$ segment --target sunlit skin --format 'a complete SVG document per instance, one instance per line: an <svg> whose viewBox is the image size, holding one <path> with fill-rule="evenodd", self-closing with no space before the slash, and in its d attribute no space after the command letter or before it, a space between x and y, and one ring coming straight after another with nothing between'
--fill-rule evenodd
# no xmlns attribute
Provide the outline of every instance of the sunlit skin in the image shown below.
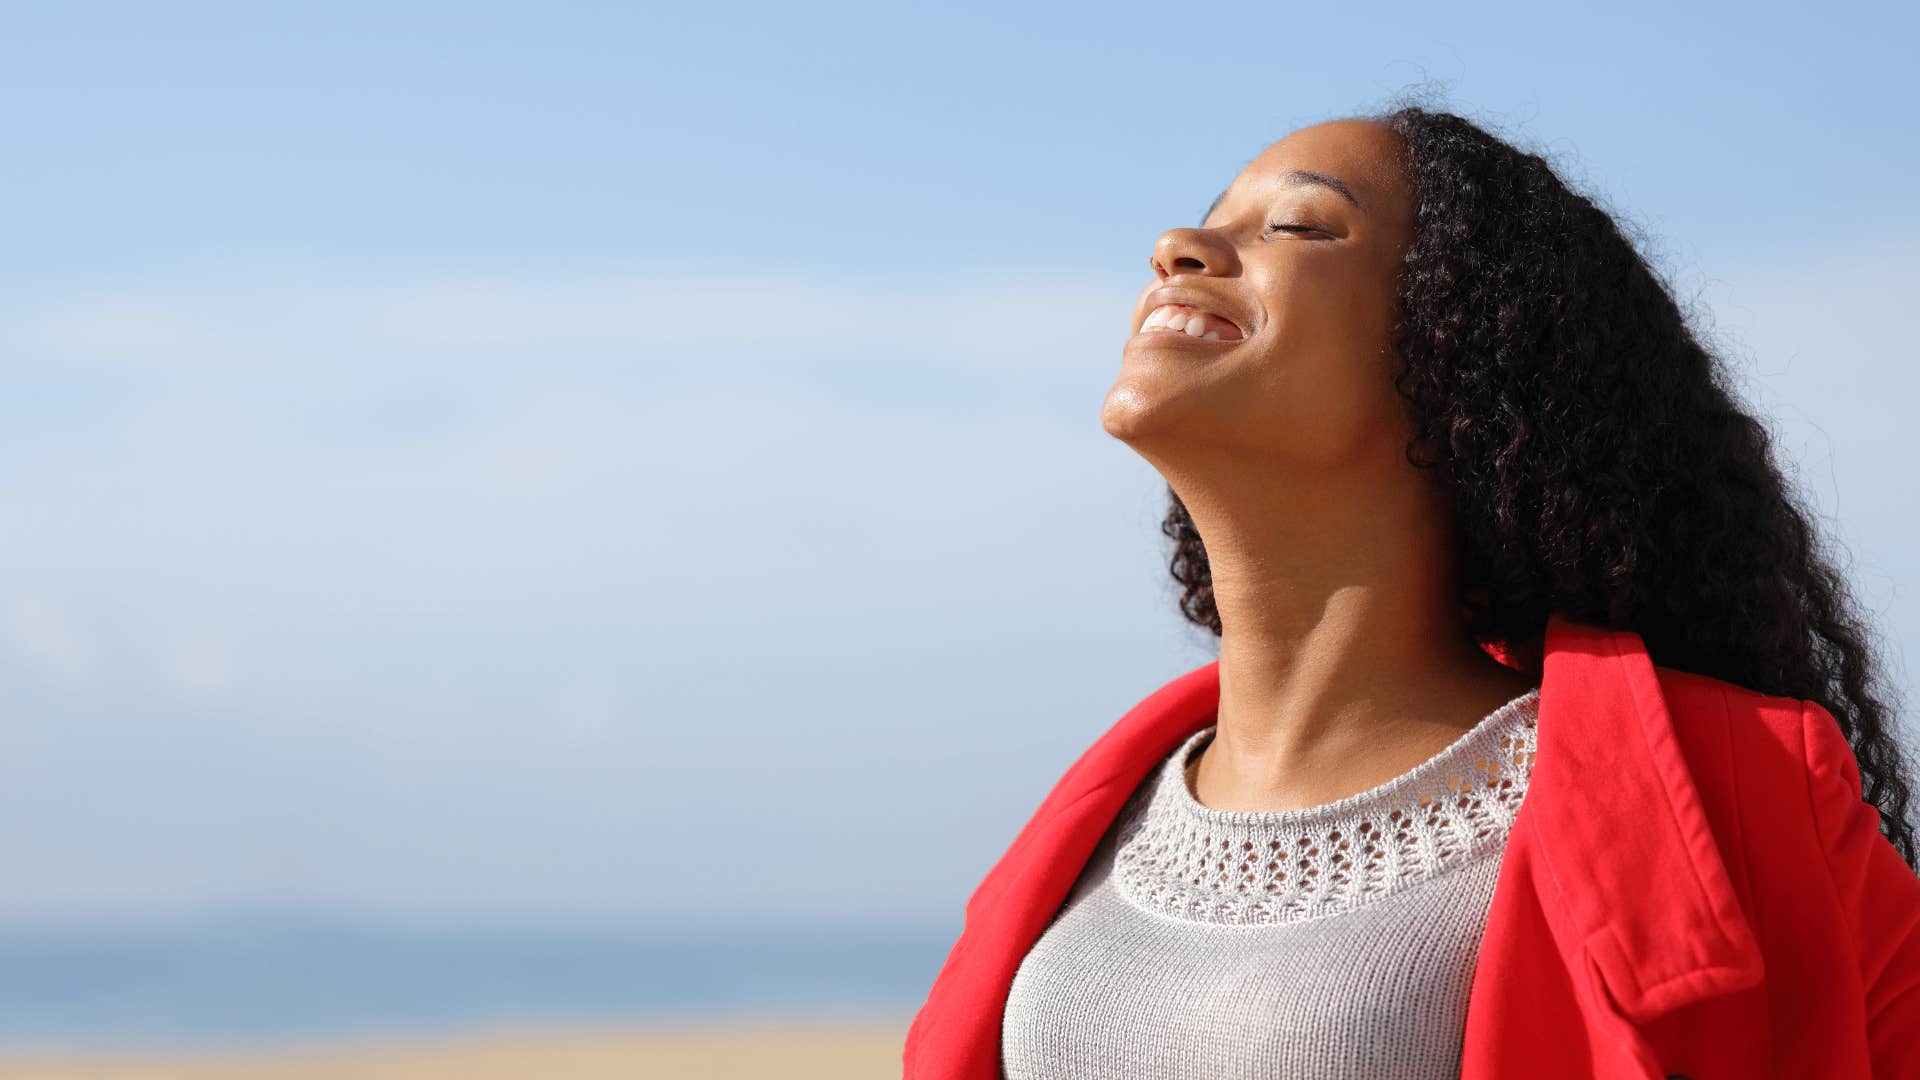
<svg viewBox="0 0 1920 1080"><path fill-rule="evenodd" d="M1221 810L1284 810L1327 803L1380 785L1431 757L1534 680L1493 660L1463 632L1449 505L1430 474L1415 470L1403 457L1411 425L1390 380L1398 365L1388 346L1400 265L1413 234L1412 200L1392 130L1373 122L1342 120L1306 127L1271 145L1236 177L1200 227L1172 228L1157 239L1151 253L1152 276L1137 300L1118 378L1103 403L1102 426L1154 465L1184 501L1205 543L1221 622L1219 730L1189 776L1198 801ZM1245 332L1244 340L1204 341L1167 331L1140 333L1153 289L1185 286L1215 301ZM1284 182L1291 169L1337 178L1354 201L1327 184Z"/></svg>

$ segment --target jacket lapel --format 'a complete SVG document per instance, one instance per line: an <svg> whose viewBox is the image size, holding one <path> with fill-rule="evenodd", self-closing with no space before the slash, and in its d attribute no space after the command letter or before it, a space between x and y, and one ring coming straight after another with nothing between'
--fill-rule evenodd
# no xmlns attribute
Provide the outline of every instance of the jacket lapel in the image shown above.
<svg viewBox="0 0 1920 1080"><path fill-rule="evenodd" d="M1590 958L1618 1012L1636 1025L1700 999L1757 985L1765 976L1758 944L1737 898L1681 747L1654 667L1638 633L1577 623L1555 612L1547 623L1534 770L1515 826L1517 841L1532 845L1550 879L1541 885L1543 910L1571 971L1582 972L1580 950Z"/></svg>

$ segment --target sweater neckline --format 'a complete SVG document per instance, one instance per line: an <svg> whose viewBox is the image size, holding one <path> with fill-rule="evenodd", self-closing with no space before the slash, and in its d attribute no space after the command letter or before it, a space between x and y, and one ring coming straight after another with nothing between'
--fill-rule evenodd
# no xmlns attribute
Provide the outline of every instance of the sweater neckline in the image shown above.
<svg viewBox="0 0 1920 1080"><path fill-rule="evenodd" d="M1491 711L1442 750L1390 780L1347 797L1308 807L1269 811L1224 811L1201 804L1187 782L1187 765L1215 734L1217 724L1193 732L1169 755L1125 807L1113 873L1117 887L1137 906L1186 921L1233 923L1288 922L1351 910L1449 871L1501 847L1524 794L1533 759L1540 687L1535 686Z"/></svg>
<svg viewBox="0 0 1920 1080"><path fill-rule="evenodd" d="M1308 826L1333 822L1358 812L1416 800L1440 773L1456 769L1469 754L1484 751L1499 741L1494 732L1511 736L1519 723L1531 723L1537 716L1539 687L1535 686L1496 708L1436 753L1410 769L1374 787L1331 801L1306 807L1264 811L1229 811L1207 806L1199 800L1187 780L1188 769L1217 733L1217 724L1210 724L1191 735L1173 752L1160 768L1172 771L1172 777L1162 776L1180 812L1214 825L1287 825Z"/></svg>

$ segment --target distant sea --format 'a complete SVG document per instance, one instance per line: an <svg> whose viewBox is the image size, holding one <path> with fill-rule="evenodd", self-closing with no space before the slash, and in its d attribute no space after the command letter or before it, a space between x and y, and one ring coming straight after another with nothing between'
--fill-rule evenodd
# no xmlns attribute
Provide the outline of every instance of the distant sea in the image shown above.
<svg viewBox="0 0 1920 1080"><path fill-rule="evenodd" d="M788 924L762 920L624 928L430 927L307 917L246 917L159 928L0 930L0 1049L230 1046L320 1041L354 1037L436 1035L515 1027L600 1025L712 1018L790 1017L826 1012L909 1018L923 1000L959 927L878 927L862 924Z"/></svg>

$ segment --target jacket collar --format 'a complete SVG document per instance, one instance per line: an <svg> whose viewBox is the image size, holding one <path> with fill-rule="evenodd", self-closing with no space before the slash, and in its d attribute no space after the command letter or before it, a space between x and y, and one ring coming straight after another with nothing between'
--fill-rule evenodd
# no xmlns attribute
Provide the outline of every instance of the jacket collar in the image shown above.
<svg viewBox="0 0 1920 1080"><path fill-rule="evenodd" d="M1515 827L1540 856L1549 880L1539 884L1546 918L1573 971L1582 947L1598 970L1619 1012L1637 1024L1705 997L1759 985L1765 974L1755 934L1744 915L1681 746L1656 669L1639 634L1580 623L1554 612L1547 622L1534 769Z"/></svg>
<svg viewBox="0 0 1920 1080"><path fill-rule="evenodd" d="M1534 769L1503 860L1502 881L1524 863L1563 962L1584 981L1593 967L1619 1013L1637 1024L1704 997L1757 985L1764 975L1757 941L1742 912L1678 741L1658 676L1639 634L1580 623L1553 612L1541 640L1513 647L1514 655L1540 655L1541 688ZM1218 660L1174 678L1131 709L1069 768L967 902L965 925L910 1032L906 1058L911 1065L937 1047L967 1047L967 1060L995 1062L1005 997L1020 961L1047 926L1102 834L1145 775L1189 735L1216 720L1219 692ZM1528 845L1540 858L1516 861L1511 853ZM1487 651L1513 665L1505 645Z"/></svg>

